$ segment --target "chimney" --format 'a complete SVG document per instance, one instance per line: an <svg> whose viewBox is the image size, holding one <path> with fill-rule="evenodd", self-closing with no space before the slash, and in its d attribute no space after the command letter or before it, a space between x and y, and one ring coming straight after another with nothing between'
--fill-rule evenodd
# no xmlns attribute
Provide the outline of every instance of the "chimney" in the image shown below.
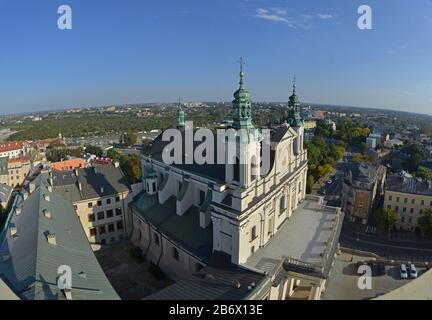
<svg viewBox="0 0 432 320"><path fill-rule="evenodd" d="M52 185L49 185L47 188L48 191L51 192L52 192Z"/></svg>
<svg viewBox="0 0 432 320"><path fill-rule="evenodd" d="M81 192L82 190L82 185L80 181L76 182L78 183L78 187Z"/></svg>
<svg viewBox="0 0 432 320"><path fill-rule="evenodd" d="M51 177L50 176L49 181L50 186L53 186L54 182L53 184L53 178Z"/></svg>
<svg viewBox="0 0 432 320"><path fill-rule="evenodd" d="M48 194L44 194L43 196L46 201L49 202L50 200L50 196Z"/></svg>
<svg viewBox="0 0 432 320"><path fill-rule="evenodd" d="M114 166L115 168L119 168L119 162L115 161L117 162L114 162Z"/></svg>
<svg viewBox="0 0 432 320"><path fill-rule="evenodd" d="M22 208L20 207L16 207L16 208L15 212L17 216L21 214L22 212Z"/></svg>
<svg viewBox="0 0 432 320"><path fill-rule="evenodd" d="M22 194L23 196L23 200L25 201L28 197L29 194L25 191L24 190Z"/></svg>
<svg viewBox="0 0 432 320"><path fill-rule="evenodd" d="M100 189L100 191L103 195L104 191L104 189L103 185Z"/></svg>
<svg viewBox="0 0 432 320"><path fill-rule="evenodd" d="M17 227L15 226L11 226L10 229L10 233L11 237L15 237L17 234Z"/></svg>
<svg viewBox="0 0 432 320"><path fill-rule="evenodd" d="M77 178L79 174L79 173L77 169L74 169L74 173L76 176Z"/></svg>
<svg viewBox="0 0 432 320"><path fill-rule="evenodd" d="M50 219L52 219L52 215L50 211L46 209L44 211L43 209L43 214L45 218Z"/></svg>
<svg viewBox="0 0 432 320"><path fill-rule="evenodd" d="M29 185L29 193L31 194L35 189L35 183L34 182L30 182Z"/></svg>
<svg viewBox="0 0 432 320"><path fill-rule="evenodd" d="M47 236L47 240L49 244L54 245L56 245L56 235L54 234L48 234Z"/></svg>

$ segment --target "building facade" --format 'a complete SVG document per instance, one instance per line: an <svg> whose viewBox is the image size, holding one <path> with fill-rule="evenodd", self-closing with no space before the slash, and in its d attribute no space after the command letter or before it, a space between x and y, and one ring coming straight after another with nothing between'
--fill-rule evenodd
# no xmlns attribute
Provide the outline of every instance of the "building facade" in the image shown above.
<svg viewBox="0 0 432 320"><path fill-rule="evenodd" d="M418 221L424 215L426 210L432 207L432 181L419 179L402 173L401 174L388 177L385 186L384 208L388 208L393 209L399 213L400 217L395 226L397 230L412 231L420 231Z"/></svg>
<svg viewBox="0 0 432 320"><path fill-rule="evenodd" d="M165 164L162 156L168 146L161 135L154 140L150 152L142 156L145 190L130 203L133 224L131 239L156 264L173 279L180 280L199 272L205 277L212 265L215 254L227 256L226 268L236 267L235 272L254 272L262 276L263 282L270 283L275 289L264 290L263 286L256 284L259 290L252 285L247 297L281 299L287 299L302 280L310 290L306 293L306 299L318 299L325 286L323 278L315 275L328 271L327 257L332 260L334 253L333 243L337 243L340 210L325 208L319 199L306 198L307 152L303 147L304 128L300 113L300 103L297 96L295 82L289 102L288 119L271 133L269 150L270 168L264 173L258 166L264 153L262 132L253 125L249 92L245 89L242 70L240 76L240 87L234 94L232 127L238 134L225 153L225 164ZM321 250L319 257L311 257L303 251L321 226L315 219L325 219L330 215L326 245L316 250ZM291 241L295 241L295 221L309 225L310 234L306 233L306 237L299 247L286 245ZM292 264L300 264L313 275L293 277L291 271ZM188 133L184 125L184 115L179 107L177 126L181 133L183 144ZM280 275L278 284L272 281L276 275ZM240 164L239 158L247 160ZM302 219L310 219L308 224ZM234 158L226 159L230 154Z"/></svg>
<svg viewBox="0 0 432 320"><path fill-rule="evenodd" d="M12 187L16 187L22 185L25 181L28 174L32 168L31 159L28 157L22 157L18 158L8 159L8 185Z"/></svg>
<svg viewBox="0 0 432 320"><path fill-rule="evenodd" d="M126 216L130 187L120 168L111 164L109 165L101 165L89 168L77 169L70 171L51 171L51 177L55 191L61 193L70 200L81 222L90 243L101 244L101 245L114 243L126 238L126 226L128 221Z"/></svg>
<svg viewBox="0 0 432 320"><path fill-rule="evenodd" d="M13 159L25 156L27 152L27 144L23 141L17 141L15 142L9 142L0 144L0 157L6 157L10 159Z"/></svg>
<svg viewBox="0 0 432 320"><path fill-rule="evenodd" d="M363 224L367 224L369 216L376 207L378 198L384 192L383 185L386 175L386 168L383 166L377 166L369 164L354 164L343 181L342 197L341 199L342 209L349 220L353 222L358 221Z"/></svg>

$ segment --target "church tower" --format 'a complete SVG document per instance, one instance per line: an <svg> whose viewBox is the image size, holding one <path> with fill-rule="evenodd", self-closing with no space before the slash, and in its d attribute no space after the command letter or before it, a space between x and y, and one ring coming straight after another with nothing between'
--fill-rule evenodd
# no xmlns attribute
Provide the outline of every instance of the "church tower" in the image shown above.
<svg viewBox="0 0 432 320"><path fill-rule="evenodd" d="M289 97L288 106L289 110L288 111L288 124L296 131L297 135L294 141L294 149L293 147L294 154L298 155L303 152L304 136L304 122L301 116L301 112L300 103L299 99L296 93L296 78L294 75L293 88L293 94Z"/></svg>
<svg viewBox="0 0 432 320"><path fill-rule="evenodd" d="M239 89L234 93L233 108L233 123L232 128L228 130L227 145L227 150L225 158L226 162L226 181L242 188L248 188L259 176L261 154L260 156L261 142L263 139L261 132L252 124L252 116L250 95L244 86L244 75L243 68L244 62L242 58L240 60L240 76ZM235 130L235 136L232 135Z"/></svg>
<svg viewBox="0 0 432 320"><path fill-rule="evenodd" d="M176 120L177 125L177 129L182 130L184 129L185 125L185 114L183 109L182 108L180 100L179 101Z"/></svg>

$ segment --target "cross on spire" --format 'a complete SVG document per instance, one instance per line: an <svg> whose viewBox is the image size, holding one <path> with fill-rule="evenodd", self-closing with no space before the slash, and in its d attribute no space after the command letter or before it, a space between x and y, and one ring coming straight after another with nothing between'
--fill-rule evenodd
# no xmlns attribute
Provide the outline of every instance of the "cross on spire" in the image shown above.
<svg viewBox="0 0 432 320"><path fill-rule="evenodd" d="M293 84L293 92L295 95L296 91L296 76L294 73Z"/></svg>
<svg viewBox="0 0 432 320"><path fill-rule="evenodd" d="M240 85L243 85L243 80L244 76L243 67L245 65L245 61L244 61L243 57L240 57L240 60L238 62L240 65Z"/></svg>

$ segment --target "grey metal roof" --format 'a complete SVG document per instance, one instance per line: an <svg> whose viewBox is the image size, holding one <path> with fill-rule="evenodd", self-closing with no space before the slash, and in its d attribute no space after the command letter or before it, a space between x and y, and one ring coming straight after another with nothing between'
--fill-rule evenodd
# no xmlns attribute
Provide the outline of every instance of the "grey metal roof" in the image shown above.
<svg viewBox="0 0 432 320"><path fill-rule="evenodd" d="M120 168L116 168L113 164L104 164L89 168L78 169L75 171L53 171L52 176L53 176L54 188L56 191L61 193L68 198L72 202L115 195L119 193L128 191L130 188L128 183ZM81 191L79 187L79 182L81 185Z"/></svg>
<svg viewBox="0 0 432 320"><path fill-rule="evenodd" d="M220 252L215 252L209 264L199 272L186 279L183 279L168 287L146 298L148 300L240 300L247 299L252 293L261 294L253 291L260 290L262 284L266 278L264 274L252 271L230 263L230 257Z"/></svg>
<svg viewBox="0 0 432 320"><path fill-rule="evenodd" d="M62 265L70 265L72 272L72 299L77 300L117 300L119 297L109 282L93 253L82 226L70 202L58 193L48 191L48 173L43 173L35 180L36 188L27 198L19 201L17 207L21 208L21 213L17 215L16 208L8 227L17 227L17 235L12 237L9 231L0 249L0 278L5 279L13 291L23 299L36 300L51 300L64 299L64 294L57 288L58 267ZM49 244L47 240L47 234L55 234L56 244ZM45 212L51 212L51 218L46 217ZM4 255L10 255L9 259L3 260Z"/></svg>
<svg viewBox="0 0 432 320"><path fill-rule="evenodd" d="M398 175L395 175L387 177L386 182L386 190L404 193L416 194L421 195L432 196L432 181L413 177L403 176Z"/></svg>
<svg viewBox="0 0 432 320"><path fill-rule="evenodd" d="M5 204L8 202L11 196L13 189L13 188L9 186L4 184L0 184L0 204L4 205Z"/></svg>
<svg viewBox="0 0 432 320"><path fill-rule="evenodd" d="M193 206L181 216L177 215L176 210L176 198L172 197L163 204L159 204L157 200L157 196L151 196L142 191L130 204L131 209L145 219L164 234L173 240L185 249L194 254L205 261L209 259L212 253L213 245L213 229L211 225L204 229L199 226L199 209Z"/></svg>

